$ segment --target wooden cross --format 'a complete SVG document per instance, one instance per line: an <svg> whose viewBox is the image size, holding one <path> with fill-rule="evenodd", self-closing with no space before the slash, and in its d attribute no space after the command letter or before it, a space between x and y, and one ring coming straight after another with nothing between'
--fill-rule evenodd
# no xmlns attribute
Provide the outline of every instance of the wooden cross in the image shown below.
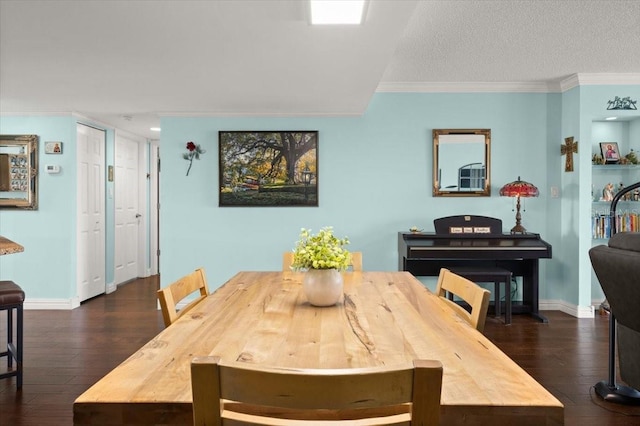
<svg viewBox="0 0 640 426"><path fill-rule="evenodd" d="M578 141L574 142L573 137L566 137L565 140L565 145L561 145L561 155L566 155L565 172L573 172L573 153L578 153Z"/></svg>

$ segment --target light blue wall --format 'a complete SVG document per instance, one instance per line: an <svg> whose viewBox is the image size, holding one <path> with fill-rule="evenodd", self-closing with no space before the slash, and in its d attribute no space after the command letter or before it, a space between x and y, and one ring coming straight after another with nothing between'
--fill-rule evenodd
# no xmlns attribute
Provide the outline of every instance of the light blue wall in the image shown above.
<svg viewBox="0 0 640 426"><path fill-rule="evenodd" d="M601 120L607 116L616 115L620 117L639 116L638 111L607 111L607 101L617 96L629 96L633 99L638 99L640 94L640 86L580 86L562 93L562 141L566 137L573 136L579 143L579 153L574 156L574 173L562 172L561 179L561 208L559 217L561 239L554 252L554 262L549 272L553 276L557 277L558 281L554 287L557 291L557 297L550 297L584 308L590 306L595 299L602 297L601 291L592 284L592 268L587 254L593 243L591 236L591 192L593 183L591 161L592 154L597 149L595 145L598 141L593 141L593 120Z"/></svg>
<svg viewBox="0 0 640 426"><path fill-rule="evenodd" d="M607 110L607 101L613 100L615 96L624 97L628 96L634 100L640 100L640 86L584 86L582 92L581 127L588 131L589 139L585 138L585 148L590 149L590 153L600 153L599 142L610 141L618 142L621 156L626 155L632 147L640 155L640 110L630 110L626 111L614 110ZM595 302L602 301L604 296L590 263L588 256L588 251L593 245L606 244L606 240L591 240L590 221L588 235L581 240L579 256L581 274L578 287L582 294L581 301L590 296L590 301ZM581 205L590 206L592 185L595 192L601 193L604 184L610 181L617 187L622 180L625 186L639 181L638 172L620 171L600 171L589 173L590 180L584 179L581 196L583 200ZM600 120L610 116L616 116L626 121L609 121L605 123L593 120ZM591 158L582 159L586 169L591 170ZM618 204L618 213L626 206ZM590 295L586 292L588 287L591 291ZM610 207L605 207L607 214Z"/></svg>
<svg viewBox="0 0 640 426"><path fill-rule="evenodd" d="M561 142L561 120L563 112L562 95L557 93L548 95L546 109L547 117L546 142L548 147L544 164L539 166L546 170L547 182L547 188L539 187L541 193L546 194L545 201L545 210L546 232L541 234L544 240L552 246L552 260L543 260L539 262L545 267L546 273L540 276L540 282L544 281L544 285L540 285L539 294L541 300L562 300L564 280L562 278L565 270L561 256L563 245L561 229L562 225L561 221L552 218L562 218L563 199L562 176L564 168L564 157L560 157L558 146ZM552 188L557 189L557 196L553 197L551 193Z"/></svg>
<svg viewBox="0 0 640 426"><path fill-rule="evenodd" d="M415 225L428 231L433 231L433 219L447 215L472 214L492 216L503 220L504 229L509 230L516 222L512 199L498 197L499 187L519 177L537 185L542 192L539 198L526 200L523 224L528 230L548 236L546 211L549 207L547 172L549 167L559 168L560 155L552 156L554 163L549 166L549 145L555 152L559 152L559 95L549 94L376 94L363 117L337 118L202 118L163 117L162 124L161 157L161 281L164 286L196 267L205 266L211 288L215 289L240 270L279 270L282 252L292 248L302 227L316 229L331 224L338 235L348 235L352 242L350 249L364 251L364 268L368 270L398 270L397 233ZM319 208L219 208L217 196L218 178L218 130L279 130L319 130ZM490 128L492 132L492 197L434 198L431 194L432 147L431 132L433 128ZM181 158L188 140L201 144L207 151L186 176L187 162ZM548 280L543 278L541 282L544 290ZM542 272L550 261L544 260Z"/></svg>
<svg viewBox="0 0 640 426"><path fill-rule="evenodd" d="M35 134L39 136L39 187L38 191L39 209L31 211L21 210L0 210L0 234L25 246L25 252L0 257L0 278L13 280L23 287L29 298L70 298L75 292L75 212L72 207L75 203L75 129L71 116L56 116L54 117L0 117L0 134ZM44 155L44 141L63 141L63 155ZM48 174L44 171L47 164L59 165L61 169L60 174Z"/></svg>
<svg viewBox="0 0 640 426"><path fill-rule="evenodd" d="M39 186L38 193L39 205L37 210L0 210L0 234L23 245L25 249L24 253L0 256L0 279L10 279L19 284L26 292L27 301L41 299L68 301L76 297L76 183L76 125L79 119L71 115L55 116L0 116L0 134L36 134L39 138ZM107 283L113 281L113 233L107 233L107 260L106 275ZM45 141L63 141L63 155L49 155L44 153ZM113 130L107 130L107 161L113 160ZM107 199L107 229L113 228L113 200ZM45 165L59 165L62 171L58 174L45 173Z"/></svg>
<svg viewBox="0 0 640 426"><path fill-rule="evenodd" d="M576 87L567 91L562 94L562 130L555 145L555 155L561 160L554 166L561 171L560 179L561 183L561 209L557 217L549 217L549 220L557 220L560 224L559 232L561 236L560 244L556 248L554 255L555 260L558 264L559 280L556 286L553 299L566 301L577 306L579 302L579 290L576 285L579 279L578 271L575 267L578 263L579 226L580 214L579 198L580 182L585 175L590 175L590 166L585 166L581 161L580 148L586 145L582 138L580 126L580 88ZM566 156L560 156L561 147L566 137L573 137L578 143L578 154L573 154L574 166L574 172L565 172Z"/></svg>
<svg viewBox="0 0 640 426"><path fill-rule="evenodd" d="M397 270L397 233L415 225L431 232L433 218L459 214L477 214L501 218L506 231L515 223L514 200L497 196L500 186L519 177L538 186L541 197L526 200L522 223L530 232L537 232L553 246L553 259L541 261L540 298L588 307L593 297L588 250L591 246L590 225L592 121L607 116L606 101L617 95L640 99L640 86L581 86L561 94L375 94L363 117L285 118L256 118L166 117L162 118L160 239L162 286L197 267L205 266L213 290L240 270L279 270L282 252L292 248L302 227L317 229L331 224L339 235L348 235L352 242L350 249L364 251L364 267L369 270ZM75 269L76 117L70 116L0 117L0 134L37 134L40 139L39 211L0 210L0 234L25 245L25 253L0 257L0 279L13 279L25 288L30 299L72 299L76 296ZM281 130L319 130L319 207L260 208L218 207L218 130ZM472 198L435 198L431 196L432 174L431 132L433 128L490 128L492 132L492 196ZM579 141L579 153L574 156L574 173L564 172L564 160L559 147L569 135ZM186 176L187 162L182 158L187 140L202 144L207 151ZM113 231L107 233L107 284L113 281ZM65 154L57 156L43 154L44 141L63 141ZM629 139L640 152L640 125L629 126ZM107 129L107 165L113 164L113 130ZM113 200L107 196L107 229L113 229ZM63 172L57 175L43 173L46 164L59 164ZM616 112L623 116L640 116L637 112ZM558 188L558 198L551 197L551 187ZM107 183L107 194L114 183Z"/></svg>

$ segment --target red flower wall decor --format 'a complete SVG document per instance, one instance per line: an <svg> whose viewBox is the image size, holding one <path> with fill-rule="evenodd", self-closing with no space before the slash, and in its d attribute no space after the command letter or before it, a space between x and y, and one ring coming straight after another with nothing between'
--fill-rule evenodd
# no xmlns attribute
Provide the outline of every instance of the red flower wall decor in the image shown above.
<svg viewBox="0 0 640 426"><path fill-rule="evenodd" d="M198 160L200 159L200 155L206 152L199 144L195 144L193 141L186 142L187 153L183 153L183 158L189 161L189 166L185 175L188 176L194 159Z"/></svg>

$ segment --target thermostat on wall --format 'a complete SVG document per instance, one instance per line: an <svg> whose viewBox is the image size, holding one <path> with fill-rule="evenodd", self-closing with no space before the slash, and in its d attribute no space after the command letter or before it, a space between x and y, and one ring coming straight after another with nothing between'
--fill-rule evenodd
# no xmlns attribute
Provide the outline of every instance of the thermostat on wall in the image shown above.
<svg viewBox="0 0 640 426"><path fill-rule="evenodd" d="M58 165L46 165L46 172L49 173L53 174L61 172L60 171L60 166Z"/></svg>

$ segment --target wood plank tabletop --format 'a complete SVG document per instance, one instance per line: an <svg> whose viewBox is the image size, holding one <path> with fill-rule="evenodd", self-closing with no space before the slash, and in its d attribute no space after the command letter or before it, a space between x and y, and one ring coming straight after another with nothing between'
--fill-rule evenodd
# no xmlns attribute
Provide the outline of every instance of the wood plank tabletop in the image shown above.
<svg viewBox="0 0 640 426"><path fill-rule="evenodd" d="M317 368L347 368L400 365L418 359L436 359L443 363L441 425L511 425L563 425L563 405L552 395L480 333L469 326L408 272L345 272L344 296L336 306L319 308L308 303L301 289L302 272L240 272L175 323L168 327L84 393L74 402L74 424L190 424L191 418L190 361L197 356L216 355L235 362L282 367Z"/></svg>
<svg viewBox="0 0 640 426"><path fill-rule="evenodd" d="M4 237L0 236L0 255L4 255L22 252L25 250L23 246L8 239Z"/></svg>

